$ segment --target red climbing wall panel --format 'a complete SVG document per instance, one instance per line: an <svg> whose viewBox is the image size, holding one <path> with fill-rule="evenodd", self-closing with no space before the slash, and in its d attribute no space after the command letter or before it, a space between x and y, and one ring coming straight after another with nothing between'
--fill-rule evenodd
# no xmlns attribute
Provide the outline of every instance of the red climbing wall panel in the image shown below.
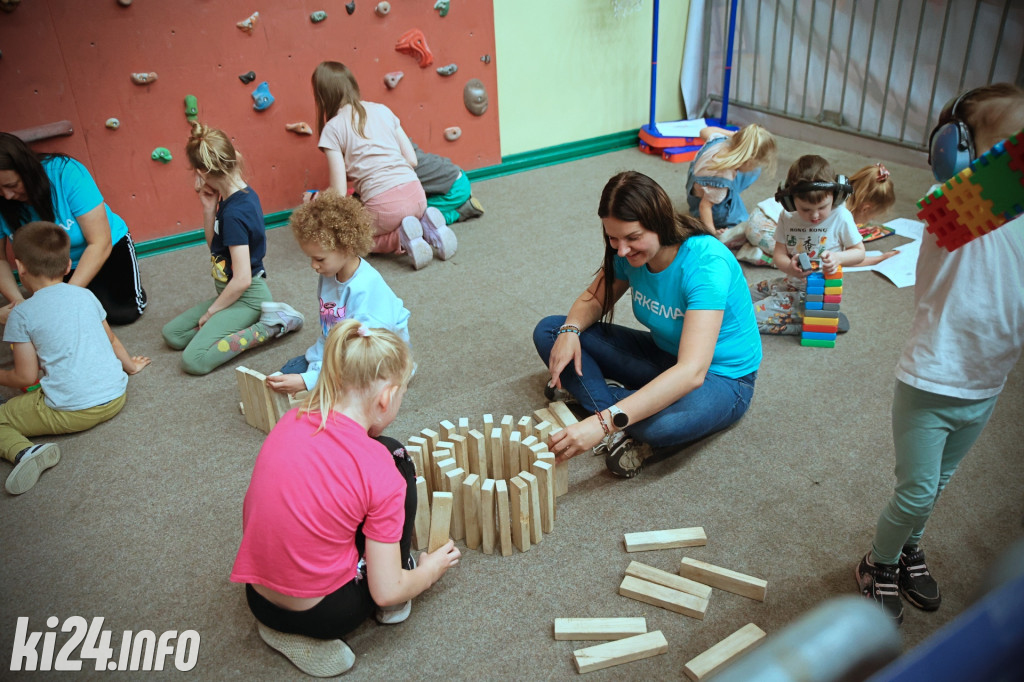
<svg viewBox="0 0 1024 682"><path fill-rule="evenodd" d="M110 206L127 220L137 242L196 229L202 221L183 148L189 132L184 110L185 94L197 95L199 120L227 131L244 157L247 179L257 191L267 214L296 206L305 188L325 186L329 174L314 136L295 135L284 124L304 120L315 127L310 75L320 60L339 60L354 70L364 99L386 103L400 118L406 131L423 149L447 156L467 170L500 163L492 3L452 0L450 12L442 18L431 0L392 0L390 13L382 17L374 13L377 1L355 0L356 11L349 16L342 0L279 0L264 4L227 0L137 1L124 8L115 0L31 0L0 16L0 130L13 131L66 119L74 124L74 135L32 143L34 150L66 152L86 163ZM400 36L413 27L423 31L435 63L422 69L414 57L393 50ZM482 80L490 97L485 115L473 116L463 105L463 87L472 77ZM276 103L263 112L254 111L251 93L261 81L267 81ZM250 35L235 26L257 9L261 17ZM167 165L151 160L152 149L166 146L175 158ZM138 86L129 79L132 72L157 72L158 80ZM386 89L384 73L401 70L406 74L395 90ZM459 125L463 135L453 143L444 139L444 128ZM453 76L441 77L435 69L455 62L459 69ZM327 20L313 24L310 13L327 10ZM245 85L237 77L252 69L258 77ZM107 129L104 122L114 116L122 123L118 130Z"/></svg>

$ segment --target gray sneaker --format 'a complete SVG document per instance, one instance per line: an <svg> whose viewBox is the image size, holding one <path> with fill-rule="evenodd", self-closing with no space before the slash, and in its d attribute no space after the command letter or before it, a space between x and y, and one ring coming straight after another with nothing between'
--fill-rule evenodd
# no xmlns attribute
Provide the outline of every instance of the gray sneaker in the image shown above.
<svg viewBox="0 0 1024 682"><path fill-rule="evenodd" d="M292 331L296 331L302 328L304 321L304 316L288 304L281 302L263 302L261 306L261 315L258 321L270 327L278 326L280 330L274 335L280 337Z"/></svg>
<svg viewBox="0 0 1024 682"><path fill-rule="evenodd" d="M605 455L605 465L613 475L623 478L631 478L640 473L644 461L651 456L651 447L645 443L640 443L628 436L626 436L614 444Z"/></svg>
<svg viewBox="0 0 1024 682"><path fill-rule="evenodd" d="M457 250L457 238L455 234L447 225L441 212L436 207L428 207L420 220L423 233L423 239L437 251L438 259L447 260L453 257Z"/></svg>

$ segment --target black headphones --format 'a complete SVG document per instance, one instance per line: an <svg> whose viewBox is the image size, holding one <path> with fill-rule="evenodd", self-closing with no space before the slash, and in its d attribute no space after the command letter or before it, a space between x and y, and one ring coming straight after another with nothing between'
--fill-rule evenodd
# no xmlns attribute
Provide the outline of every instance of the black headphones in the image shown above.
<svg viewBox="0 0 1024 682"><path fill-rule="evenodd" d="M934 127L929 137L928 154L928 161L938 182L945 182L967 167L975 158L975 147L972 133L968 125L961 118L958 112L961 102L974 93L974 88L961 94L952 101L952 106L948 105L950 119L947 123Z"/></svg>
<svg viewBox="0 0 1024 682"><path fill-rule="evenodd" d="M851 193L853 189L846 176L839 174L834 182L812 181L800 181L789 187L780 184L774 197L783 207L787 212L793 212L797 210L794 201L794 194L803 194L820 191L833 192L832 208L841 205Z"/></svg>

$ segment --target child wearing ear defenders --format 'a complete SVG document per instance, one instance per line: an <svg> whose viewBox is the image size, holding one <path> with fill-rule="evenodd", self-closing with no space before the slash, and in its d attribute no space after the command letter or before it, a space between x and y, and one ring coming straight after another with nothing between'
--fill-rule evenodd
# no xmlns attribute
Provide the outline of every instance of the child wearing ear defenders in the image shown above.
<svg viewBox="0 0 1024 682"><path fill-rule="evenodd" d="M806 155L799 158L789 169L786 182L775 195L786 210L781 214L775 234L774 264L786 277L763 280L750 286L759 330L762 334L800 334L802 324L800 304L806 291L806 277L813 270L801 268L798 256L803 253L812 261L820 261L821 268L827 274L834 272L839 265L856 265L863 260L865 252L863 241L850 212L843 203L851 189L844 176L836 176L827 160L817 155ZM849 327L840 313L840 330L845 331Z"/></svg>
<svg viewBox="0 0 1024 682"><path fill-rule="evenodd" d="M911 332L897 366L892 415L896 481L893 495L879 517L871 551L861 559L854 573L863 596L881 605L898 624L904 615L900 594L916 607L930 612L940 607L941 595L918 544L939 495L985 426L1008 376L1019 359L1024 341L1024 291L1019 284L1024 267L1024 215L950 252L937 244L935 234L924 232L917 265L915 292L916 306ZM969 163L1002 140L1024 129L1024 89L1009 83L995 83L966 92L944 107L930 139L929 161L937 180L944 182L963 170ZM989 289L979 296L978 282L1018 283Z"/></svg>

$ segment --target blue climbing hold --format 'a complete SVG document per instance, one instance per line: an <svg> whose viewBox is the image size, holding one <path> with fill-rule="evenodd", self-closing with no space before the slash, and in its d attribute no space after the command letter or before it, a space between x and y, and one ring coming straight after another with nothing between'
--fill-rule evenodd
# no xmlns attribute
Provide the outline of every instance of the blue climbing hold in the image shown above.
<svg viewBox="0 0 1024 682"><path fill-rule="evenodd" d="M252 92L254 103L254 109L258 111L263 111L270 107L274 102L274 98L269 89L268 82L264 81Z"/></svg>

